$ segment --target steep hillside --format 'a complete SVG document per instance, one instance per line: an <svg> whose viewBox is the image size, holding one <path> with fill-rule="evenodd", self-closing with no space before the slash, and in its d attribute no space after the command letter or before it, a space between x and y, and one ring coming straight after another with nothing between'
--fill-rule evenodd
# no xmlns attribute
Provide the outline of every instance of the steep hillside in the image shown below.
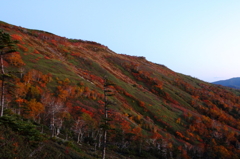
<svg viewBox="0 0 240 159"><path fill-rule="evenodd" d="M128 157L133 158L178 158L240 158L239 132L240 128L240 91L215 85L187 76L175 72L162 65L153 63L142 57L132 56L115 53L107 47L95 42L64 38L44 31L32 30L0 22L0 29L9 34L12 40L19 41L15 46L16 52L3 55L3 61L5 72L2 76L1 84L4 77L8 75L4 82L5 88L4 93L4 114L16 114L25 120L33 122L38 130L45 134L45 141L51 136L55 139L72 141L71 147L77 150L83 150L89 158L100 154L103 132L107 129L107 157L120 158ZM41 152L40 157L45 158L41 148L42 144L37 139L35 147L28 148L36 155ZM115 103L108 106L109 119L106 126L106 120L104 116L104 107L107 103ZM112 93L111 97L104 95L104 89ZM74 155L83 155L83 151L74 151ZM86 150L87 145L94 153L90 153L90 150ZM106 86L105 77L110 85ZM49 152L45 150L46 157ZM5 153L0 150L0 154Z"/></svg>
<svg viewBox="0 0 240 159"><path fill-rule="evenodd" d="M234 88L240 89L240 77L235 77L237 78L233 78L226 80L224 80L213 82L213 84L216 84L229 87Z"/></svg>

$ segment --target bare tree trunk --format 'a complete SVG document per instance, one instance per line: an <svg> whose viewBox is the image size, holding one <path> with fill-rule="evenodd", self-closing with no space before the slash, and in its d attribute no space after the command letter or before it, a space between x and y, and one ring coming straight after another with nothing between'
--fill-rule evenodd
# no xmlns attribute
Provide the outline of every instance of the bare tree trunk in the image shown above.
<svg viewBox="0 0 240 159"><path fill-rule="evenodd" d="M20 115L20 111L21 105L22 104L18 103L18 108L16 108L16 112L19 116Z"/></svg>
<svg viewBox="0 0 240 159"><path fill-rule="evenodd" d="M3 53L1 51L0 55L1 69L1 73L4 74L5 74L4 70L3 59Z"/></svg>
<svg viewBox="0 0 240 159"><path fill-rule="evenodd" d="M65 140L68 140L68 133L66 131L66 136Z"/></svg>
<svg viewBox="0 0 240 159"><path fill-rule="evenodd" d="M98 137L98 146L96 147L100 148L101 147L101 143L102 135L101 130L98 131L100 131Z"/></svg>
<svg viewBox="0 0 240 159"><path fill-rule="evenodd" d="M57 127L56 131L56 135L57 137L60 133L60 128Z"/></svg>
<svg viewBox="0 0 240 159"><path fill-rule="evenodd" d="M103 146L102 155L102 159L105 159L106 153L106 142L107 136L107 132L108 131L104 130L103 135Z"/></svg>
<svg viewBox="0 0 240 159"><path fill-rule="evenodd" d="M52 126L52 137L55 137L55 126Z"/></svg>
<svg viewBox="0 0 240 159"><path fill-rule="evenodd" d="M28 157L32 158L35 153L37 153L37 152L42 150L42 148L46 145L43 144L38 147L28 155L30 156Z"/></svg>
<svg viewBox="0 0 240 159"><path fill-rule="evenodd" d="M79 144L80 140L81 131L79 132L78 133L77 143Z"/></svg>
<svg viewBox="0 0 240 159"><path fill-rule="evenodd" d="M4 76L5 72L4 72L3 57L3 53L1 52L0 56L1 70L2 78L1 93L1 111L0 116L2 117L3 116L4 104L4 95L5 87L4 82L5 82L4 80Z"/></svg>
<svg viewBox="0 0 240 159"><path fill-rule="evenodd" d="M2 84L1 88L2 86L1 91L1 112L0 116L2 117L3 116L4 106L4 93L5 89L4 80L4 74L2 77Z"/></svg>
<svg viewBox="0 0 240 159"><path fill-rule="evenodd" d="M51 123L52 133L52 137L56 136L55 135L55 117L54 119L55 115L54 111L52 111L52 117L51 121L52 119Z"/></svg>

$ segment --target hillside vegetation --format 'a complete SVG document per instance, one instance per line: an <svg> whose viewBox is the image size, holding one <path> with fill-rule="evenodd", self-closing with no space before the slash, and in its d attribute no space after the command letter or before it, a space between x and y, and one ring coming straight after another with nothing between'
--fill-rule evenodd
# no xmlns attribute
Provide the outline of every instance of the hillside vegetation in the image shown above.
<svg viewBox="0 0 240 159"><path fill-rule="evenodd" d="M64 38L44 31L28 29L0 22L0 30L10 35L12 41L19 41L14 46L15 52L3 55L3 62L5 73L1 75L1 84L5 89L1 93L4 97L4 104L0 105L4 108L3 115L0 119L1 132L0 141L1 148L0 153L1 158L100 158L103 145L103 132L107 130L106 158L224 158L240 158L240 138L239 134L240 128L240 91L215 85L172 71L165 66L148 61L143 57L132 56L115 53L107 47L95 42ZM111 96L105 97L104 92L105 77L110 84L107 88L107 92L112 92ZM108 119L104 118L106 102L111 104L107 107Z"/></svg>

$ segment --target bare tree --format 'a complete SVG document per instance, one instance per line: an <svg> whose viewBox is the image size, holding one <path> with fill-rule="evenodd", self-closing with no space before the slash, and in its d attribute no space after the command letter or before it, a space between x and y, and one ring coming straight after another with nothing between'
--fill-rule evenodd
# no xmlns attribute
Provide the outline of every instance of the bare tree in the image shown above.
<svg viewBox="0 0 240 159"><path fill-rule="evenodd" d="M60 101L56 99L52 104L50 107L50 112L49 112L51 115L50 127L52 131L52 137L58 136L60 132L60 128L62 127L62 122L63 122L62 118L58 117L57 116L59 112L63 111L64 107L63 109L63 102Z"/></svg>
<svg viewBox="0 0 240 159"><path fill-rule="evenodd" d="M84 130L83 130L86 123L85 122L85 121L80 118L78 118L75 122L74 127L73 125L72 129L77 135L77 143L80 144L82 140L84 134Z"/></svg>
<svg viewBox="0 0 240 159"><path fill-rule="evenodd" d="M68 111L64 107L63 101L59 98L54 97L49 94L50 93L46 93L42 95L41 102L45 105L46 109L46 112L43 118L46 118L43 120L47 120L50 121L50 128L52 131L52 137L58 136L60 134L60 130L63 124L63 119L60 114L66 111Z"/></svg>

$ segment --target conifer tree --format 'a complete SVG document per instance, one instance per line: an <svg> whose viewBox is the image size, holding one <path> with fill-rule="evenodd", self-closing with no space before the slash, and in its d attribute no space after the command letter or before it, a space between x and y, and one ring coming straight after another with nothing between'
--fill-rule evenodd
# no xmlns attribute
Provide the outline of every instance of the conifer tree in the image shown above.
<svg viewBox="0 0 240 159"><path fill-rule="evenodd" d="M12 53L16 51L14 48L14 47L17 42L18 41L12 41L10 35L6 33L5 33L2 31L0 31L0 57L1 73L1 95L0 99L1 108L0 116L2 117L3 116L4 106L4 99L5 85L5 81L6 77L10 76L6 73L5 73L3 61L4 56L8 54Z"/></svg>
<svg viewBox="0 0 240 159"><path fill-rule="evenodd" d="M109 81L105 75L104 80L104 116L103 133L103 144L102 155L102 159L105 159L106 155L106 151L107 135L107 130L109 129L109 125L108 120L109 122L108 113L108 109L109 105L113 105L114 103L108 100L107 97L109 96L113 96L114 94L110 88L108 87L113 85L115 85L110 82Z"/></svg>

